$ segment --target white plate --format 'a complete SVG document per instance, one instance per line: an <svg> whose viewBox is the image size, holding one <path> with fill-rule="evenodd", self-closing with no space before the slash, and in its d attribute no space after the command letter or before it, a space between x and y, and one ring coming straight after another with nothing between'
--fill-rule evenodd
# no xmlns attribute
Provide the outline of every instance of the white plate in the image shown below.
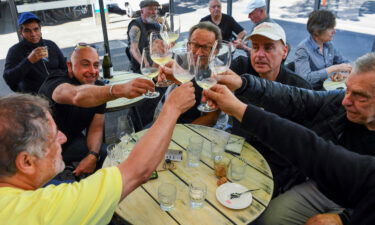
<svg viewBox="0 0 375 225"><path fill-rule="evenodd" d="M225 206L232 209L243 209L247 207L251 204L252 200L252 195L249 191L249 193L242 194L239 198L231 199L230 198L230 194L236 192L240 193L248 190L248 188L236 183L225 183L221 185L216 189L216 196L219 202Z"/></svg>

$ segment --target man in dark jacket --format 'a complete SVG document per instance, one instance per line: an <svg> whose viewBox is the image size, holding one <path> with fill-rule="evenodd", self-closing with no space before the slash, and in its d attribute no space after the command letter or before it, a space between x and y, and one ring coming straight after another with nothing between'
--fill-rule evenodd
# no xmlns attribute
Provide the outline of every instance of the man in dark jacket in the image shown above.
<svg viewBox="0 0 375 225"><path fill-rule="evenodd" d="M253 48L250 51L251 53L249 57L240 56L232 61L231 68L236 74L250 74L261 77L265 79L274 81L293 86L309 89L311 89L311 85L304 79L285 67L282 62L286 58L288 51L288 47L286 44L286 35L282 27L275 23L264 22L256 27L250 36ZM272 151L255 137L242 128L240 123L236 120L233 120L233 126L232 133L246 138L246 141L253 145L264 157L268 162L274 176L274 197L287 190L292 186L303 181L305 177L301 174L300 174L298 169L294 167L276 152ZM242 101L247 102L246 98Z"/></svg>
<svg viewBox="0 0 375 225"><path fill-rule="evenodd" d="M205 91L204 95L219 106L221 110L228 114L233 116L250 132L255 135L264 143L272 149L278 152L296 166L305 174L315 181L320 190L331 199L343 206L353 209L353 214L349 224L375 224L375 214L372 212L375 207L375 161L374 157L359 154L348 150L318 136L312 131L290 121L251 105L247 105L240 101L231 93L227 87L221 85L217 85L209 90ZM343 103L348 112L348 119L358 121L370 130L374 131L375 112L374 100L375 92L372 87L372 99L367 99L371 105L364 104L362 106L356 106L357 110L348 102L358 103L355 99L358 88L354 84L359 80L371 78L374 86L375 77L374 70L372 76L364 75L352 75L348 82L348 92L343 101ZM325 217L324 223L318 223L318 220L310 219L306 224L342 224L340 220L334 220L334 214L329 220ZM352 113L361 111L361 108L366 108L366 105L371 108L366 115L359 116L349 115ZM285 219L279 220L277 224L293 224L295 223ZM275 212L271 215L280 219L278 212ZM301 203L300 207L303 209L307 206ZM300 221L299 224L303 224L307 221ZM367 121L358 118L363 118L367 117ZM267 222L262 224L272 224Z"/></svg>
<svg viewBox="0 0 375 225"><path fill-rule="evenodd" d="M37 93L39 88L49 74L54 71L59 70L65 71L67 70L65 58L57 45L53 41L42 39L41 26L40 24L41 20L34 14L27 12L20 14L18 19L19 31L23 39L22 41L16 44L9 49L6 59L3 77L11 90L19 92L32 93Z"/></svg>
<svg viewBox="0 0 375 225"><path fill-rule="evenodd" d="M232 90L236 90L235 94L244 97L250 102L267 110L298 123L314 131L325 140L329 140L359 154L374 155L375 141L375 53L369 53L359 58L356 62L353 70L346 83L347 87L346 92L341 90L327 91L311 91L288 86L247 75L240 77L236 74L220 76L220 82L227 85ZM258 224L298 224L305 223L308 218L320 213L335 212L340 211L340 205L332 201L318 190L314 181L310 180L294 187L271 201L270 205L260 219ZM337 218L338 214L330 214L324 216ZM344 216L340 215L344 222ZM348 175L343 172L343 176Z"/></svg>

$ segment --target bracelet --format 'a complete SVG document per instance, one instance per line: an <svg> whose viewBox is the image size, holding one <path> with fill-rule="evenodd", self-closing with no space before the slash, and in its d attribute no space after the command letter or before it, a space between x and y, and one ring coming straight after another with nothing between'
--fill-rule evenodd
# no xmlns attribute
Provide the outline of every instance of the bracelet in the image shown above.
<svg viewBox="0 0 375 225"><path fill-rule="evenodd" d="M109 91L110 98L111 97L115 97L112 92L112 90L115 85L111 85Z"/></svg>

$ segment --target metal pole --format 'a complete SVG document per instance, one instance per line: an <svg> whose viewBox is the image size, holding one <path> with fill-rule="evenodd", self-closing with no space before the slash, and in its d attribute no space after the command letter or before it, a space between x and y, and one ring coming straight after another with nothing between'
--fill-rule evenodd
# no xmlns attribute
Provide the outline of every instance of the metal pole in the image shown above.
<svg viewBox="0 0 375 225"><path fill-rule="evenodd" d="M22 38L19 32L17 31L19 30L17 22L18 17L18 13L16 5L14 1L15 0L8 0L11 14L12 20L13 25L16 31L19 42L20 40L21 42Z"/></svg>
<svg viewBox="0 0 375 225"><path fill-rule="evenodd" d="M268 0L266 1L267 9L267 15L270 16L270 0Z"/></svg>
<svg viewBox="0 0 375 225"><path fill-rule="evenodd" d="M320 8L320 0L315 0L314 9L315 10L319 10Z"/></svg>
<svg viewBox="0 0 375 225"><path fill-rule="evenodd" d="M105 53L109 53L108 54L111 60L111 57L109 45L107 29L106 24L105 14L103 0L99 0L100 14L101 18L102 30L104 42Z"/></svg>
<svg viewBox="0 0 375 225"><path fill-rule="evenodd" d="M231 16L232 14L232 0L228 0L227 3L227 14Z"/></svg>

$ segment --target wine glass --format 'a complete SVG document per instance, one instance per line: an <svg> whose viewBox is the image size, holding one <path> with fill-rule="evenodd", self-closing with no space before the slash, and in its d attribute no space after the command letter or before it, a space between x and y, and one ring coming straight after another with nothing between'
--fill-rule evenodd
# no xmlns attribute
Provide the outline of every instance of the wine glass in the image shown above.
<svg viewBox="0 0 375 225"><path fill-rule="evenodd" d="M150 35L150 45L149 50L150 48L150 54L152 61L156 63L160 66L164 66L166 64L171 60L172 60L172 52L168 43L164 41L160 32L152 32ZM165 81L159 82L155 85L158 87L166 87L172 84L173 82L166 80Z"/></svg>
<svg viewBox="0 0 375 225"><path fill-rule="evenodd" d="M176 41L179 37L180 33L180 16L173 13L171 13L167 12L164 17L163 23L161 25L160 32L163 34L162 37L167 43L171 44Z"/></svg>
<svg viewBox="0 0 375 225"><path fill-rule="evenodd" d="M203 56L199 56L196 63L195 75L195 79L198 85L203 89L207 90L209 89L217 83L217 81L213 75L214 75L210 67L209 66L211 57ZM217 110L217 109L210 107L207 102L205 104L201 104L198 106L198 110L204 112L212 112Z"/></svg>
<svg viewBox="0 0 375 225"><path fill-rule="evenodd" d="M174 59L173 68L172 66L173 75L176 79L182 83L186 83L193 79L195 75L195 65L194 58L192 53L186 49L182 49L180 50L175 52L173 59Z"/></svg>
<svg viewBox="0 0 375 225"><path fill-rule="evenodd" d="M152 61L150 51L148 47L147 47L143 49L142 54L141 65L140 70L141 68L141 73L148 78L152 80L152 78L157 77L159 73L159 69L157 65ZM159 96L161 94L160 93L156 91L154 92L149 91L143 96L146 98L155 98Z"/></svg>
<svg viewBox="0 0 375 225"><path fill-rule="evenodd" d="M210 63L210 67L214 74L219 74L224 72L228 70L230 66L231 62L231 57L232 55L231 50L232 46L230 42L224 41L220 42L222 43L217 43L216 48L212 51Z"/></svg>

